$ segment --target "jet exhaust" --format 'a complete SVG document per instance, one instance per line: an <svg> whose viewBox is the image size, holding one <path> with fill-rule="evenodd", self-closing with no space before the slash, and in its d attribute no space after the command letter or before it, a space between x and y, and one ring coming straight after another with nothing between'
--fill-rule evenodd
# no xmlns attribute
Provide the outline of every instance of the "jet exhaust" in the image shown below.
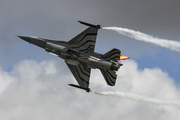
<svg viewBox="0 0 180 120"><path fill-rule="evenodd" d="M94 92L95 94L105 96L115 96L122 97L127 99L136 101L137 102L143 102L152 104L157 105L166 105L175 107L179 109L180 109L180 101L174 100L166 100L155 98L151 98L141 95L131 93L125 92L121 92L117 91L115 92Z"/></svg>
<svg viewBox="0 0 180 120"><path fill-rule="evenodd" d="M144 33L138 32L140 31L135 31L130 29L118 27L104 27L101 29L111 30L115 31L122 35L127 36L136 40L137 40L150 43L161 46L162 47L164 47L170 49L174 51L176 51L180 52L180 42L175 41L171 40L162 39L148 35Z"/></svg>

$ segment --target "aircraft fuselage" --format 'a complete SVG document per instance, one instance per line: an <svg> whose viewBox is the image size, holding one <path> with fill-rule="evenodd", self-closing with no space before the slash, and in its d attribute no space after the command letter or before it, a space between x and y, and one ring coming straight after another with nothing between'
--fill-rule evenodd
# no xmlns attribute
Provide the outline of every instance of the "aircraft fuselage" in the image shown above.
<svg viewBox="0 0 180 120"><path fill-rule="evenodd" d="M69 64L73 65L78 66L79 62L83 62L87 64L89 68L96 68L100 69L101 68L109 70L113 70L117 71L120 67L122 65L117 62L111 61L113 60L104 59L100 58L103 56L100 54L95 52L90 54L81 52L75 49L68 47L67 47L65 42L60 43L60 41L57 45L57 43L53 43L54 41L51 42L51 40L41 38L30 36L18 36L22 39L30 43L40 47L44 49L49 53L58 56L63 59Z"/></svg>

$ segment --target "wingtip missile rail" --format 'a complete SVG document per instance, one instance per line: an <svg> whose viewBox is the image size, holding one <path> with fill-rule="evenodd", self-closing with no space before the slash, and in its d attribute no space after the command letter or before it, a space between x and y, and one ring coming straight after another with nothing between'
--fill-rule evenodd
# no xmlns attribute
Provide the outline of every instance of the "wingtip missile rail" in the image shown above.
<svg viewBox="0 0 180 120"><path fill-rule="evenodd" d="M102 25L95 25L81 21L77 21L80 23L87 26L93 27L99 29L103 28L100 26Z"/></svg>
<svg viewBox="0 0 180 120"><path fill-rule="evenodd" d="M70 86L81 89L85 90L87 92L91 92L90 88L85 88L77 85L71 84L67 84Z"/></svg>

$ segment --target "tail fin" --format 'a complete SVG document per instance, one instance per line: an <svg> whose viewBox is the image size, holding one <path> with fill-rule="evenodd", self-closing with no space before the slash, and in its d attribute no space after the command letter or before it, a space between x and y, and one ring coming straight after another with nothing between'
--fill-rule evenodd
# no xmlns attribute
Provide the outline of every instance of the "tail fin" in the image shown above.
<svg viewBox="0 0 180 120"><path fill-rule="evenodd" d="M103 74L104 79L105 79L107 84L111 86L114 86L115 85L117 76L115 71L110 70L100 69L102 74Z"/></svg>
<svg viewBox="0 0 180 120"><path fill-rule="evenodd" d="M117 49L113 48L113 49L103 55L103 58L107 58L116 62L118 62L119 59L121 54L121 51Z"/></svg>

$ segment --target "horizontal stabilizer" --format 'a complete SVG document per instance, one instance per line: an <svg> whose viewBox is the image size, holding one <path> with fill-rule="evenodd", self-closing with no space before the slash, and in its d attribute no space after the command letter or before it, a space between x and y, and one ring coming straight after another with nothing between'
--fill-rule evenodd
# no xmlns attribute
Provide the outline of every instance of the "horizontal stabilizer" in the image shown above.
<svg viewBox="0 0 180 120"><path fill-rule="evenodd" d="M101 29L101 25L95 25L81 21L77 21L80 22L80 23L85 25L88 26L93 27L99 29Z"/></svg>
<svg viewBox="0 0 180 120"><path fill-rule="evenodd" d="M90 88L85 88L77 85L71 84L67 84L70 86L75 87L81 89L86 90L86 92L91 92Z"/></svg>

